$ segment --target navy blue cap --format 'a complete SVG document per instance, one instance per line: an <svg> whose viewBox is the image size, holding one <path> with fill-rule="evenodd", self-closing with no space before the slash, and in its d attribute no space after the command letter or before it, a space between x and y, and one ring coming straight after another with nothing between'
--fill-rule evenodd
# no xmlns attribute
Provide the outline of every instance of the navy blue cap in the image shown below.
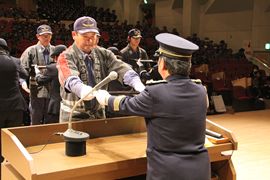
<svg viewBox="0 0 270 180"><path fill-rule="evenodd" d="M0 46L6 50L9 50L6 40L2 38L0 38Z"/></svg>
<svg viewBox="0 0 270 180"><path fill-rule="evenodd" d="M60 45L55 46L54 52L51 54L51 57L58 56L65 50L68 48L64 45L60 44Z"/></svg>
<svg viewBox="0 0 270 180"><path fill-rule="evenodd" d="M139 29L133 28L135 29L132 29L128 32L128 36L134 38L142 38L141 31Z"/></svg>
<svg viewBox="0 0 270 180"><path fill-rule="evenodd" d="M195 44L179 36L173 34L167 33L162 33L157 35L156 35L155 39L159 42L159 48L157 51L157 52L159 55L163 55L167 57L175 59L179 59L184 60L186 57L187 59L192 57L192 53L199 49L199 47Z"/></svg>
<svg viewBox="0 0 270 180"><path fill-rule="evenodd" d="M74 23L73 27L74 31L75 31L81 34L89 32L94 32L98 34L99 34L99 31L97 26L97 22L93 18L86 16L85 16L78 18Z"/></svg>
<svg viewBox="0 0 270 180"><path fill-rule="evenodd" d="M107 48L107 49L111 51L116 55L120 55L121 53L117 47L112 46Z"/></svg>
<svg viewBox="0 0 270 180"><path fill-rule="evenodd" d="M44 34L49 33L47 34L52 34L51 27L48 25L42 24L44 25L40 25L37 29L37 34L41 35Z"/></svg>

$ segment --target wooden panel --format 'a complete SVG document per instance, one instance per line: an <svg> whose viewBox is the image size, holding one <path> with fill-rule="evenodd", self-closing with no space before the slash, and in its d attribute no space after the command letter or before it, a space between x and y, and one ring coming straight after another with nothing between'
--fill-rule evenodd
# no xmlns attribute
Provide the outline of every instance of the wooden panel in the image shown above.
<svg viewBox="0 0 270 180"><path fill-rule="evenodd" d="M110 136L115 135L127 134L146 131L145 126L144 118L132 116L122 117L106 119L94 120L82 121L72 122L72 127L73 129L89 133L90 138L94 138ZM46 144L49 136L50 138L54 133L67 131L68 123L63 123L61 124L53 124L39 125L24 127L8 128L10 132L12 132L15 136L19 138L22 144L26 147L35 145L39 145ZM49 140L53 143L56 142L60 142L64 140L60 137L55 136ZM27 128L27 134L25 132Z"/></svg>
<svg viewBox="0 0 270 180"><path fill-rule="evenodd" d="M145 153L147 137L144 119L140 117L134 117L113 118L109 119L84 121L72 123L72 128L78 130L89 133L91 138L86 142L87 150L87 155L76 157L69 157L65 155L65 143L63 137L52 135L57 132L64 132L67 128L67 123L13 128L2 129L3 137L2 136L3 147L3 155L8 162L19 174L27 179L37 180L58 179L114 179L140 175L146 173L146 157ZM227 130L208 120L207 121L207 128L227 136L231 142L220 144L214 144L208 141L206 145L212 162L216 163L230 160L230 154L226 155L223 152L237 148L237 142L229 130ZM225 170L217 171L222 175L223 171L231 177L235 176L229 168L233 168L233 166L225 166ZM46 143L47 145L40 153L34 153L41 150Z"/></svg>
<svg viewBox="0 0 270 180"><path fill-rule="evenodd" d="M3 162L1 165L1 179L4 180L24 180L23 176L22 176L12 167L10 163L6 162Z"/></svg>
<svg viewBox="0 0 270 180"><path fill-rule="evenodd" d="M33 164L33 159L29 154L25 148L21 143L18 138L7 129L2 129L1 135L2 141L2 156L6 159L8 159L8 162L15 165L16 163L16 168L13 166L21 175L27 179L30 179L32 173L33 175L34 171Z"/></svg>
<svg viewBox="0 0 270 180"><path fill-rule="evenodd" d="M133 134L91 139L87 140L87 151L86 155L77 157L69 157L65 155L65 142L59 143L49 144L39 153L35 154L31 154L35 163L36 170L36 174L40 176L46 175L46 177L55 178L59 175L54 174L54 172L66 172L64 173L57 173L64 177L70 177L78 175L95 174L99 174L121 170L133 168L135 176L137 174L136 170L136 166L141 166L142 161L145 165L144 173L146 169L146 157L145 153L146 147L146 133L136 133L138 134ZM36 146L28 147L27 149L29 153L38 151L44 146ZM53 159L52 163L48 162Z"/></svg>
<svg viewBox="0 0 270 180"><path fill-rule="evenodd" d="M238 143L233 133L229 130L211 121L207 119L206 120L206 128L210 130L214 131L221 134L225 137L229 138L229 139L233 146L233 148L235 151L238 147Z"/></svg>

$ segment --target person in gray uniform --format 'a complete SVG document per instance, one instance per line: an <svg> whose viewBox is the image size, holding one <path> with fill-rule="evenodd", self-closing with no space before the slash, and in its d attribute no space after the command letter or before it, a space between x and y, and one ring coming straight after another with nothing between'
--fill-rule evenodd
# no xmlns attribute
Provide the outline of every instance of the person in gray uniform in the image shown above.
<svg viewBox="0 0 270 180"><path fill-rule="evenodd" d="M78 120L89 119L104 118L104 111L101 106L97 103L95 98L91 92L95 85L102 81L110 72L115 71L118 75L118 81L124 84L132 87L139 92L143 91L145 87L141 81L139 75L127 64L120 60L109 50L97 45L97 40L99 33L96 21L92 17L84 16L77 19L74 24L72 35L74 42L71 46L58 57L57 66L59 74L59 79L61 86L61 96L62 98L60 114L60 122L68 121L73 107L77 104L77 106L73 112L72 117L72 121ZM76 103L80 98L84 98L81 103ZM107 85L103 88L107 89Z"/></svg>
<svg viewBox="0 0 270 180"><path fill-rule="evenodd" d="M128 43L126 47L125 47L120 51L122 56L122 60L127 63L130 64L133 69L138 73L143 81L144 82L150 78L145 74L151 69L150 63L142 62L140 61L143 60L148 60L149 58L147 53L141 46L140 48L140 44L142 37L142 35L140 30L136 28L132 29L128 32L127 43L128 41Z"/></svg>
<svg viewBox="0 0 270 180"><path fill-rule="evenodd" d="M203 85L194 83L189 77L191 66L192 53L200 48L191 42L179 36L167 33L161 33L156 36L156 39L159 43L159 48L157 52L159 56L158 61L158 71L164 80L161 83L148 86L139 94L133 97L117 96L111 96L106 90L100 90L95 93L96 98L100 104L108 106L108 110L124 114L141 116L145 117L147 132L147 180L210 180L210 162L208 152L204 145L205 141L207 102L207 93Z"/></svg>
<svg viewBox="0 0 270 180"><path fill-rule="evenodd" d="M38 40L38 43L27 48L22 54L20 58L22 65L29 73L30 77L29 81L30 97L30 106L31 124L34 125L45 123L51 119L47 112L49 100L49 84L42 85L38 85L35 78L35 74L34 65L43 66L50 64L54 60L50 56L54 50L54 46L50 44L52 36L51 26L45 25L41 25L37 28L37 32L36 36ZM45 72L45 70L41 70L41 74Z"/></svg>
<svg viewBox="0 0 270 180"><path fill-rule="evenodd" d="M51 56L54 60L55 61L48 65L46 65L46 70L43 75L38 67L39 66L35 66L36 80L39 85L45 85L49 83L50 85L50 89L49 93L50 95L48 107L48 113L51 118L45 123L58 123L59 121L60 104L61 100L60 91L60 84L58 78L58 71L56 67L56 64L58 56L67 48L65 45L60 44L60 45L55 46L55 50L51 55Z"/></svg>

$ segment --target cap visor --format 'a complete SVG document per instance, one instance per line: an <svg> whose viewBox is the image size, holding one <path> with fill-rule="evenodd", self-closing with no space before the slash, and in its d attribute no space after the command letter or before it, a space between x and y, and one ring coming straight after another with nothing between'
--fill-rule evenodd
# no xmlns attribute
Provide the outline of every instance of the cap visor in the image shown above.
<svg viewBox="0 0 270 180"><path fill-rule="evenodd" d="M9 51L9 48L6 46L0 45L0 47L1 47L6 50Z"/></svg>
<svg viewBox="0 0 270 180"><path fill-rule="evenodd" d="M59 56L61 54L55 53L53 53L49 56L52 57Z"/></svg>
<svg viewBox="0 0 270 180"><path fill-rule="evenodd" d="M132 36L132 38L139 39L137 38L142 38L142 36L140 35L136 35L138 36Z"/></svg>
<svg viewBox="0 0 270 180"><path fill-rule="evenodd" d="M153 56L154 57L158 58L160 56L160 52L157 50L156 50Z"/></svg>
<svg viewBox="0 0 270 180"><path fill-rule="evenodd" d="M99 34L100 34L98 30L96 29L84 29L82 30L81 30L76 31L80 34L88 33L89 32L93 32Z"/></svg>
<svg viewBox="0 0 270 180"><path fill-rule="evenodd" d="M39 33L39 35L48 34L52 34L52 32L43 32Z"/></svg>

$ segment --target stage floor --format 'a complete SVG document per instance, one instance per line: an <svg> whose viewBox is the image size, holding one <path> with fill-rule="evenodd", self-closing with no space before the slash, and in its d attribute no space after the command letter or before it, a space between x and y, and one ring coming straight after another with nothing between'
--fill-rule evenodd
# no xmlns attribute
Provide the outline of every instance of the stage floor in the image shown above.
<svg viewBox="0 0 270 180"><path fill-rule="evenodd" d="M237 176L237 180L253 180L257 179L264 180L270 180L270 175L269 171L270 167L270 132L270 109L265 110L254 111L231 113L212 115L208 116L208 119L215 122L224 127L231 130L237 138L238 142L238 150L234 152L232 158L235 168Z"/></svg>

